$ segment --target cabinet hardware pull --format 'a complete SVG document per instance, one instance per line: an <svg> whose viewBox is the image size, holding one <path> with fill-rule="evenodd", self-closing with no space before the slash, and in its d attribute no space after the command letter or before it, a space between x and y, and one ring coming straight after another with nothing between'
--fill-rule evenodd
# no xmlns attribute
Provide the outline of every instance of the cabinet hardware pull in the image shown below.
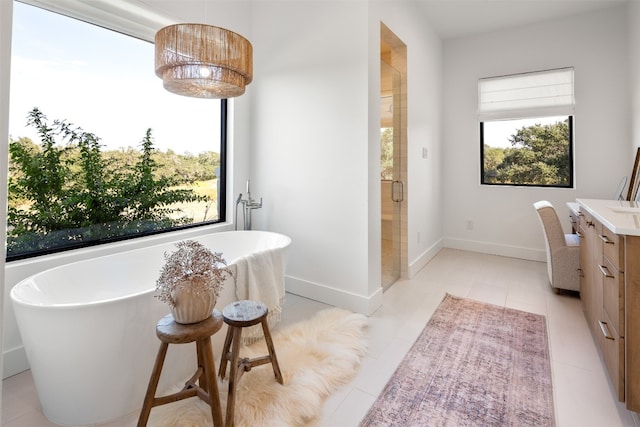
<svg viewBox="0 0 640 427"><path fill-rule="evenodd" d="M607 278L614 278L615 276L611 274L606 266L602 265L598 265L598 267L600 270L603 276Z"/></svg>
<svg viewBox="0 0 640 427"><path fill-rule="evenodd" d="M595 227L595 226L594 222L590 221L586 221L587 226L590 227Z"/></svg>
<svg viewBox="0 0 640 427"><path fill-rule="evenodd" d="M611 340L615 340L615 338L609 334L608 328L608 324L607 323L602 321L598 321L600 327L603 334L606 339Z"/></svg>
<svg viewBox="0 0 640 427"><path fill-rule="evenodd" d="M576 233L579 238L584 238L583 234L581 232L577 231Z"/></svg>
<svg viewBox="0 0 640 427"><path fill-rule="evenodd" d="M606 244L614 244L614 241L610 240L606 235L599 235L599 238Z"/></svg>

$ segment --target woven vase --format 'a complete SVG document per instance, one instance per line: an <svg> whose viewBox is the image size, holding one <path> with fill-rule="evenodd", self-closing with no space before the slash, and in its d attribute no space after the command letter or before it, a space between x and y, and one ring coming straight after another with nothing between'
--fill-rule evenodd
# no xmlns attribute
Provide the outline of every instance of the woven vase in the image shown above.
<svg viewBox="0 0 640 427"><path fill-rule="evenodd" d="M181 286L172 292L172 297L176 305L170 308L171 314L176 322L182 324L189 324L201 322L211 316L216 303L216 297L213 292L205 293L201 292L195 292L190 286Z"/></svg>

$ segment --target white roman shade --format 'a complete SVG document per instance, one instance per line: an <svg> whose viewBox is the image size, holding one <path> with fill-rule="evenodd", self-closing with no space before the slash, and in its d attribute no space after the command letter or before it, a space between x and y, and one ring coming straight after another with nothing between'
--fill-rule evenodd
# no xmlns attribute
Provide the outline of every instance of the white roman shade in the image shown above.
<svg viewBox="0 0 640 427"><path fill-rule="evenodd" d="M480 121L512 119L551 116L570 115L574 114L574 68L564 68L551 70L486 78L478 80L478 114Z"/></svg>

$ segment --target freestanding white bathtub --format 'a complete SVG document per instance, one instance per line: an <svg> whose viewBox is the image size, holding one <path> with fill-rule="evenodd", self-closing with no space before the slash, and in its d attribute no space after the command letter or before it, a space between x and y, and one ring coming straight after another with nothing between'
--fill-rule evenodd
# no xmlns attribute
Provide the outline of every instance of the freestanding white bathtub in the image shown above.
<svg viewBox="0 0 640 427"><path fill-rule="evenodd" d="M159 344L154 330L158 320L169 312L168 306L155 299L155 282L164 263L164 253L176 250L173 242L85 260L50 269L34 275L18 283L11 291L11 299L39 398L45 415L52 422L63 425L90 425L115 420L141 407ZM240 258L271 249L286 249L291 241L289 237L276 233L256 231L229 231L209 234L195 239L214 251L221 252L231 267ZM158 389L159 393L186 380L195 370L195 347L188 345L170 345ZM229 278L215 306L219 310L236 299L233 278ZM214 336L214 358L219 358L224 336L224 328Z"/></svg>

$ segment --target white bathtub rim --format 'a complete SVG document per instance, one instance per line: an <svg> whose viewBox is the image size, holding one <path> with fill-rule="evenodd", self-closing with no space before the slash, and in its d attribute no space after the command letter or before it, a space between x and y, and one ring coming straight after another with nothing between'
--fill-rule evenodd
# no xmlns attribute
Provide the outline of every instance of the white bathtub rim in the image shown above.
<svg viewBox="0 0 640 427"><path fill-rule="evenodd" d="M31 299L27 300L20 296L20 292L25 288L29 287L36 292L43 292L38 288L37 279L42 276L57 270L70 268L74 265L84 263L90 260L96 260L111 257L115 254L107 254L91 258L76 261L50 268L34 274L18 282L10 291L10 296L13 304L19 305L23 307L41 310L66 310L97 306L109 304L114 304L120 301L155 293L156 291L156 284L154 280L152 287L140 291L127 293L121 296L91 301L66 303L39 303ZM277 232L250 230L238 230L236 231L225 231L213 234L250 233L271 235L283 241L277 246L253 252L251 254L257 254L272 249L286 249L291 243L291 237ZM117 252L118 255L138 252L156 247L172 245L183 240L198 240L198 238L191 239L179 239L172 242L155 244L142 248L138 248L130 249L125 251ZM227 267L232 267L242 256L227 262Z"/></svg>
<svg viewBox="0 0 640 427"><path fill-rule="evenodd" d="M19 291L18 286L25 287L31 284L35 276L35 275L20 282L11 290L10 294L13 304L16 304L26 308L31 308L41 310L68 310L86 307L93 307L102 305L113 304L124 300L136 298L145 295L156 292L155 283L153 288L141 292L131 293L121 296L107 299L85 302L63 303L38 303L30 301L28 302L18 296ZM34 284L33 288L37 289L37 285Z"/></svg>

